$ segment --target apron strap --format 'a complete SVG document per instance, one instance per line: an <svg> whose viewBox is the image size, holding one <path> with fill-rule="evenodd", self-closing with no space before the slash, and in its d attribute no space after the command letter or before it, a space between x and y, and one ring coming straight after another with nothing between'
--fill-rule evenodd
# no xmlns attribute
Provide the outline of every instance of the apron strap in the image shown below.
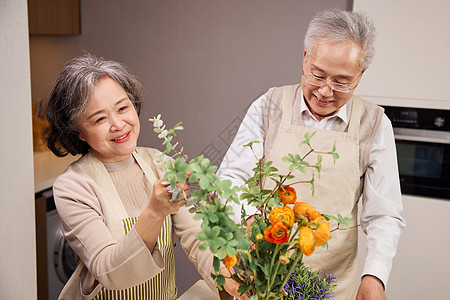
<svg viewBox="0 0 450 300"><path fill-rule="evenodd" d="M102 162L95 157L91 152L88 153L80 159L80 165L85 172L93 179L102 190L104 196L108 204L108 210L113 216L113 224L108 225L114 238L119 241L125 236L122 220L127 219L129 216L126 210L114 184L108 172ZM152 167L152 159L148 153L144 150L139 152L137 148L133 153L133 156L147 177L149 183L155 182L158 178L156 171Z"/></svg>
<svg viewBox="0 0 450 300"><path fill-rule="evenodd" d="M294 85L285 85L287 86L283 86L283 90L282 109L282 115L281 126L285 125L288 126L292 123L292 113L293 109L292 108L292 104L294 97Z"/></svg>
<svg viewBox="0 0 450 300"><path fill-rule="evenodd" d="M91 151L80 159L80 166L96 183L101 189L105 198L107 200L108 206L107 210L116 218L121 221L114 222L108 225L114 238L118 241L122 239L124 235L123 225L121 220L129 217L112 180L108 172L102 162L95 157Z"/></svg>
<svg viewBox="0 0 450 300"><path fill-rule="evenodd" d="M362 116L363 110L363 103L361 98L357 96L353 96L352 110L351 114L349 127L348 132L349 135L355 138L359 138L360 121Z"/></svg>
<svg viewBox="0 0 450 300"><path fill-rule="evenodd" d="M153 159L145 149L140 149L142 148L137 147L135 151L133 152L133 156L147 177L149 183L153 183L157 181L159 177L156 170L155 171L155 166L153 163Z"/></svg>

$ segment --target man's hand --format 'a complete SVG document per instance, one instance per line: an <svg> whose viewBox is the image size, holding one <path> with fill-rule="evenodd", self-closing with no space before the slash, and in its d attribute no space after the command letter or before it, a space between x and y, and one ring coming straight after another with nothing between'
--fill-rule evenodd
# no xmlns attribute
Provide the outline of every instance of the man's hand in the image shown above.
<svg viewBox="0 0 450 300"><path fill-rule="evenodd" d="M357 293L356 300L385 300L387 299L383 286L382 282L376 277L371 275L365 275L362 280Z"/></svg>

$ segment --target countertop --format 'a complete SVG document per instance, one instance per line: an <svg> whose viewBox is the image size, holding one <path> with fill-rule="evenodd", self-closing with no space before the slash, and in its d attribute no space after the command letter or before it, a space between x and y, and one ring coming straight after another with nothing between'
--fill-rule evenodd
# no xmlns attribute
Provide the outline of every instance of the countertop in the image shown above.
<svg viewBox="0 0 450 300"><path fill-rule="evenodd" d="M209 300L216 299L216 297L204 280L199 280L193 285L184 293L177 299L181 300Z"/></svg>
<svg viewBox="0 0 450 300"><path fill-rule="evenodd" d="M81 156L73 156L69 154L65 157L60 158L54 155L51 151L47 150L48 151L34 151L34 177L35 193L38 193L52 187L53 184L56 179L73 161L77 160Z"/></svg>

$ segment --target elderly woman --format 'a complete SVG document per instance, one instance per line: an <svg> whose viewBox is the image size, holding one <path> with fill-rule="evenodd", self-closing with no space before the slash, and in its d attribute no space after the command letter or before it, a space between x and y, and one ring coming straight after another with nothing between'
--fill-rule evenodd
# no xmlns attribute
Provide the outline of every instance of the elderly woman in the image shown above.
<svg viewBox="0 0 450 300"><path fill-rule="evenodd" d="M78 266L58 299L176 299L173 232L177 235L185 252L214 292L219 295L210 276L212 269L212 254L207 251L200 253L195 235L200 231L200 223L194 221L184 205L184 200L169 201L171 197L161 171L152 163L159 152L154 149L136 147L140 129L139 114L142 100L140 83L120 63L104 60L88 54L73 60L67 64L57 80L51 92L47 112L51 127L47 142L49 149L57 156L82 154L81 158L69 166L53 185L55 203L61 219L61 230L78 257ZM187 190L188 184L180 184L179 188Z"/></svg>

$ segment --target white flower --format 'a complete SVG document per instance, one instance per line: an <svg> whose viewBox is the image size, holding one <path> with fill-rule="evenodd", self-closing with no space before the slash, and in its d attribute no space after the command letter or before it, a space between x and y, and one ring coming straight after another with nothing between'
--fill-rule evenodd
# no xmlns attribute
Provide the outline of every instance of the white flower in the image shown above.
<svg viewBox="0 0 450 300"><path fill-rule="evenodd" d="M163 125L163 121L161 120L157 120L159 119L155 120L153 126L156 127L161 127Z"/></svg>
<svg viewBox="0 0 450 300"><path fill-rule="evenodd" d="M154 132L156 133L160 133L165 129L165 125L161 126L163 127L154 128Z"/></svg>
<svg viewBox="0 0 450 300"><path fill-rule="evenodd" d="M159 118L161 118L161 114L158 114L158 116L150 119L148 120L151 121L155 124L152 125L157 128L161 127L163 125L163 121Z"/></svg>
<svg viewBox="0 0 450 300"><path fill-rule="evenodd" d="M167 135L168 131L167 130L163 130L158 136L158 138L165 138Z"/></svg>
<svg viewBox="0 0 450 300"><path fill-rule="evenodd" d="M170 143L172 139L172 136L167 136L169 137L166 137L163 143L162 144L162 145L166 145L167 143L171 144Z"/></svg>

